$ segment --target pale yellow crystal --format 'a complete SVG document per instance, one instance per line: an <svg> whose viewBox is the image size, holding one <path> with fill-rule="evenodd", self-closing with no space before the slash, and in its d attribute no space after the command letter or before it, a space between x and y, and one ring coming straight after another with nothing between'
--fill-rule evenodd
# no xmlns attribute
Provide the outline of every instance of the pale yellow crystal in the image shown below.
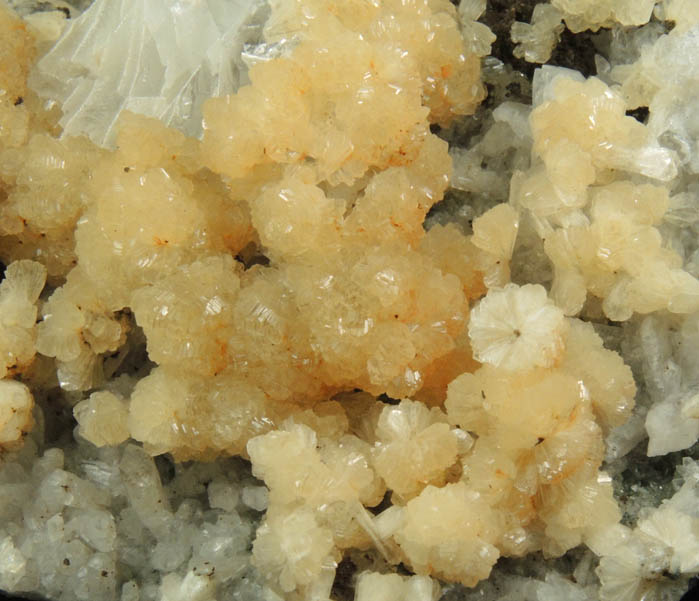
<svg viewBox="0 0 699 601"><path fill-rule="evenodd" d="M627 320L633 312L646 313L666 308L679 313L693 312L699 304L699 282L681 269L682 260L675 252L663 245L660 233L656 226L666 211L669 201L666 189L649 185L635 185L625 180L604 186L597 187L591 195L590 219L588 223L555 230L547 236L544 249L554 265L555 273L552 296L568 315L580 312L587 291L604 300L604 311L612 319Z"/></svg>
<svg viewBox="0 0 699 601"><path fill-rule="evenodd" d="M494 545L499 527L487 503L478 493L468 489L462 481L439 488L428 486L420 495L408 502L404 510L404 523L395 535L396 541L417 574L431 574L452 581L457 581L472 587L479 580L487 577L499 554Z"/></svg>
<svg viewBox="0 0 699 601"><path fill-rule="evenodd" d="M406 500L414 496L428 484L440 486L445 483L447 469L457 460L458 436L451 431L444 413L437 408L429 409L420 402L404 400L398 406L386 406L379 417L377 428L378 440L373 450L375 467L378 474L399 499Z"/></svg>
<svg viewBox="0 0 699 601"><path fill-rule="evenodd" d="M318 524L312 511L303 507L297 509L287 510L270 509L266 515L265 520L258 530L256 539L253 546L253 561L257 568L279 583L282 591L288 592L309 587L320 577L324 568L334 570L334 546L331 532Z"/></svg>
<svg viewBox="0 0 699 601"><path fill-rule="evenodd" d="M654 148L647 128L632 117L625 116L626 107L623 98L600 80L593 77L581 82L562 77L552 82L554 98L535 108L531 115L530 121L534 138L534 149L543 159L548 169L550 164L560 160L559 143L574 143L580 151L587 153L599 176L601 169L617 169L639 173L667 181L676 175L676 168L667 152L660 148ZM566 175L575 180L581 176L575 172L575 165L571 163Z"/></svg>
<svg viewBox="0 0 699 601"><path fill-rule="evenodd" d="M3 59L0 68L0 151L7 147L14 147L23 144L26 140L30 115L30 111L18 99L23 99L27 92L26 79L28 71L35 57L34 41L25 24L4 2L0 7L0 30L3 34L0 40L0 55Z"/></svg>
<svg viewBox="0 0 699 601"><path fill-rule="evenodd" d="M561 364L562 370L575 375L582 375L584 384L589 394L596 417L602 427L608 429L622 424L628 419L634 404L636 388L631 370L616 353L604 348L602 340L596 333L592 325L576 320L569 320L570 328L566 341L566 353Z"/></svg>
<svg viewBox="0 0 699 601"><path fill-rule="evenodd" d="M114 394L107 391L95 392L86 400L78 404L74 409L74 414L79 426L80 435L97 446L116 446L129 438L128 419L128 406L126 402Z"/></svg>
<svg viewBox="0 0 699 601"><path fill-rule="evenodd" d="M383 493L383 488L371 467L369 454L370 448L366 443L350 435L335 440L318 440L315 432L306 426L289 422L280 429L253 439L246 446L252 462L254 474L265 481L270 489L270 501L276 504L289 504L299 500L315 507L328 503L358 500L370 506L379 502Z"/></svg>
<svg viewBox="0 0 699 601"><path fill-rule="evenodd" d="M12 448L22 441L22 436L31 430L33 424L32 409L34 405L34 399L28 387L20 382L9 380L0 380L0 447Z"/></svg>
<svg viewBox="0 0 699 601"><path fill-rule="evenodd" d="M355 601L435 601L439 598L440 588L437 582L425 576L414 576L408 577L395 574L382 574L374 572L362 572L357 579Z"/></svg>
<svg viewBox="0 0 699 601"><path fill-rule="evenodd" d="M647 313L665 309L678 313L690 313L699 308L699 280L682 269L683 259L664 243L658 226L669 206L668 189L661 186L638 182L636 174L664 182L677 175L677 156L656 141L650 128L625 115L626 105L621 95L595 77L582 81L564 73L543 69L538 103L530 117L536 159L528 172L516 174L512 181L511 202L530 216L555 271L550 297L568 316L583 313L588 294L600 299L604 314L612 320L625 321L635 313Z"/></svg>
<svg viewBox="0 0 699 601"><path fill-rule="evenodd" d="M660 19L674 22L676 29L680 32L685 32L699 22L699 5L692 0L665 0L659 8Z"/></svg>
<svg viewBox="0 0 699 601"><path fill-rule="evenodd" d="M606 350L590 325L574 320L568 320L561 356L556 366L548 369L538 368L527 371L506 371L487 364L471 374L462 374L449 385L446 407L449 423L478 435L472 451L462 458L464 480L470 489L480 493L501 521L500 538L496 545L504 555L520 555L539 548L552 555L559 555L618 519L619 513L608 482L599 479L598 470L603 458L602 430L597 424L597 418L606 429L623 422L632 409L635 390L630 371L613 352Z"/></svg>
<svg viewBox="0 0 699 601"><path fill-rule="evenodd" d="M37 301L46 281L46 268L39 263L26 260L21 260L12 263L7 267L4 280L0 284L0 378L4 378L9 374L20 373L30 365L35 356Z"/></svg>
<svg viewBox="0 0 699 601"><path fill-rule="evenodd" d="M268 401L259 389L236 377L221 375L215 378L183 373L173 368L159 367L138 382L130 400L128 424L131 436L137 440L143 441L146 448L154 455L169 451L178 459L212 458L220 454L242 454L250 438L271 429L280 421L279 412L274 404Z"/></svg>
<svg viewBox="0 0 699 601"><path fill-rule="evenodd" d="M540 63L546 63L550 58L553 50L558 42L565 27L562 23L563 14L555 7L544 3L535 5L530 24L516 21L511 27L511 39L516 45L512 54L519 58L524 58L527 62Z"/></svg>
<svg viewBox="0 0 699 601"><path fill-rule="evenodd" d="M473 221L473 235L470 240L472 244L483 252L477 253L473 260L476 268L482 274L483 282L488 288L501 287L510 282L510 273L509 266L516 240L519 226L519 215L517 210L508 204L502 203L487 211Z"/></svg>
<svg viewBox="0 0 699 601"><path fill-rule="evenodd" d="M183 369L204 375L215 375L227 366L228 339L232 333L234 303L240 286L233 260L230 256L208 258L182 267L171 275L150 286L139 288L132 296L131 307L148 340L148 352L151 359L162 365L180 365Z"/></svg>
<svg viewBox="0 0 699 601"><path fill-rule="evenodd" d="M595 31L601 27L609 27L616 23L626 26L636 26L645 24L649 21L654 6L659 0L551 0L552 5L562 11L568 27L574 32L579 32L589 28Z"/></svg>

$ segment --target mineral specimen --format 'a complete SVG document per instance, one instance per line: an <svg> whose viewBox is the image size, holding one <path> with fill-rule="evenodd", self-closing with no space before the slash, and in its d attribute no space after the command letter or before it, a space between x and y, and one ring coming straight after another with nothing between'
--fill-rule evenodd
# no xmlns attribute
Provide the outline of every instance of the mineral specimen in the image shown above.
<svg viewBox="0 0 699 601"><path fill-rule="evenodd" d="M553 0L512 29L516 57L547 62L563 30L617 28L618 36L596 38L608 51L597 77L546 65L535 73L530 97L505 98L517 76L488 54L494 36L482 22L483 0L442 0L98 1L67 25L55 9L42 18L24 2L25 21L0 0L0 255L6 267L0 295L0 588L62 599L97 600L338 599L344 578L353 580L356 601L431 601L463 589L502 575L499 558L523 558L536 551L557 559L579 546L576 584L555 573L504 581L502 600L519 584L534 598L628 600L675 594L698 569L697 465L685 457L675 487L657 509L631 510L623 490L626 456L648 432L650 457L690 448L699 437L697 185L694 73L678 56L696 47L696 15L681 1ZM651 111L646 121L626 113L641 106ZM623 35L634 38L637 52L620 47ZM659 19L676 22L669 34Z"/></svg>

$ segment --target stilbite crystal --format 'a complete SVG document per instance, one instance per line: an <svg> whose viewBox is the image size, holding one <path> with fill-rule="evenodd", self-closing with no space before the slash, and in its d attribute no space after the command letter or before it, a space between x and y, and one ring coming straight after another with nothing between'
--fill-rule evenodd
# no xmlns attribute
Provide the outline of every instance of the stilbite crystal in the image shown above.
<svg viewBox="0 0 699 601"><path fill-rule="evenodd" d="M479 0L359 0L268 0L251 30L240 25L260 2L96 1L44 57L51 35L38 16L23 21L0 0L0 257L7 265L0 295L0 587L74 601L212 601L216 599L328 601L353 583L357 601L435 601L442 582L472 587L533 551L555 559L584 543L574 583L550 572L518 581L532 598L586 600L597 594L592 552L599 557L600 599L638 601L648 590L677 591L688 575L697 573L696 464L686 459L674 495L658 508L623 514L625 455L647 428L649 456L690 447L698 436L697 369L699 296L693 102L695 72L672 63L675 53L695 49L696 22L681 0L556 0L535 9L531 27L521 24L511 32L526 60L546 60L563 29L615 27L616 35L594 38L607 53L597 78L549 65L537 71L531 86L488 53L494 35L479 19L487 5ZM614 55L623 28L647 24L654 6L677 26L667 34L658 23L627 33L639 47ZM248 72L240 87L220 65L231 57ZM106 22L110 42L100 55L93 51ZM645 103L648 119L628 112ZM120 70L121 46L131 49ZM240 46L249 33L257 45ZM58 102L43 104L36 91Z"/></svg>

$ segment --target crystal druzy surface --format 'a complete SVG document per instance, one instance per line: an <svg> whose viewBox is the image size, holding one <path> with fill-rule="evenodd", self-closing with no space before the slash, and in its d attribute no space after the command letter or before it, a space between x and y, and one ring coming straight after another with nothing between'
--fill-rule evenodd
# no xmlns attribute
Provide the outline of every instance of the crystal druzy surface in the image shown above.
<svg viewBox="0 0 699 601"><path fill-rule="evenodd" d="M0 589L64 600L201 601L237 599L362 601L511 598L629 601L678 598L699 569L699 401L699 282L696 94L699 14L687 1L551 0L511 27L513 58L545 64L563 35L595 35L597 75L546 64L530 80L489 53L495 37L481 21L486 2L434 0L105 1L87 6L0 0L0 256L6 266L0 300ZM632 468L639 455L668 455L657 479L644 489Z"/></svg>

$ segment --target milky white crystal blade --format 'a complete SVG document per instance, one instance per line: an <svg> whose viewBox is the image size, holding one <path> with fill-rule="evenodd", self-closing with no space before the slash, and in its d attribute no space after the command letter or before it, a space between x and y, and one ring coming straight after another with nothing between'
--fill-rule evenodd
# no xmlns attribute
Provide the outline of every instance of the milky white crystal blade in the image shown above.
<svg viewBox="0 0 699 601"><path fill-rule="evenodd" d="M113 146L117 116L124 109L157 118L191 136L199 136L202 131L201 105L206 98L231 93L237 89L244 67L240 59L243 44L257 39L260 34L265 4L264 0L97 0L89 9L71 23L54 47L39 61L31 80L32 87L43 97L62 104L63 116L60 122L66 135L87 135L93 142L106 147Z"/></svg>
<svg viewBox="0 0 699 601"><path fill-rule="evenodd" d="M521 287L509 283L505 288L491 290L485 298L476 306L471 314L469 333L475 357L479 361L512 370L525 370L535 366L551 366L560 355L564 347L563 337L567 328L563 312L547 298L546 290L542 286L528 284Z"/></svg>

